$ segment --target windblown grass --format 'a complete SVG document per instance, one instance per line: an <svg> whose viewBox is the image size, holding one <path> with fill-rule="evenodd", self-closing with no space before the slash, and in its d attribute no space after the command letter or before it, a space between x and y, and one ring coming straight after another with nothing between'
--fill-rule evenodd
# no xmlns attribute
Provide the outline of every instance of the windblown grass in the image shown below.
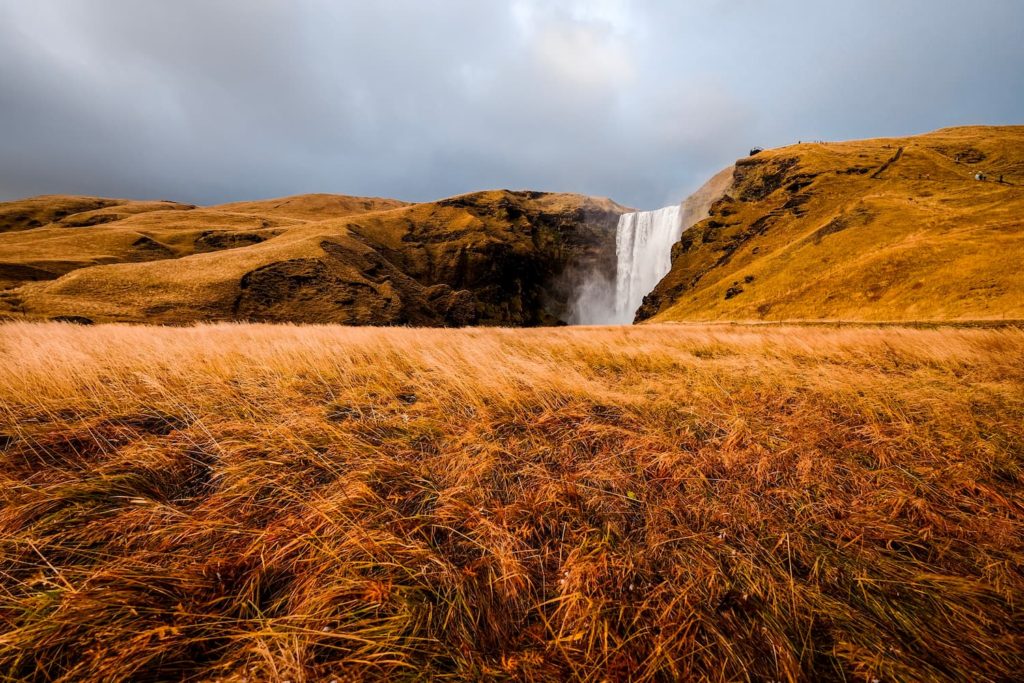
<svg viewBox="0 0 1024 683"><path fill-rule="evenodd" d="M1024 336L1022 330L690 327L463 331L226 325L180 329L15 323L0 328L0 677L37 680L274 679L293 681L374 678L650 680L1010 680L1024 670Z"/></svg>

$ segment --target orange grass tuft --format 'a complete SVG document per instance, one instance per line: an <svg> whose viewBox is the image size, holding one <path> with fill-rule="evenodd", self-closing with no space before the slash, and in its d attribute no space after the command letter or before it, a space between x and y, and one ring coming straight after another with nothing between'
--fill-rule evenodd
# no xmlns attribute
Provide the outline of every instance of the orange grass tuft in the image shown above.
<svg viewBox="0 0 1024 683"><path fill-rule="evenodd" d="M13 323L0 327L0 676L47 681L189 679L312 681L372 678L648 680L1009 680L1024 670L1024 330L710 326L525 330L434 330L224 325L180 329Z"/></svg>

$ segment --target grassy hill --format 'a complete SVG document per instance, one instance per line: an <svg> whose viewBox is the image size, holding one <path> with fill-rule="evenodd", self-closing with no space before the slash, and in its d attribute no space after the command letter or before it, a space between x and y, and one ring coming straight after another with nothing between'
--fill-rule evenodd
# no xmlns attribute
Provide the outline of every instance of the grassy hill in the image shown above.
<svg viewBox="0 0 1024 683"><path fill-rule="evenodd" d="M0 204L0 316L31 318L75 318L96 321L184 323L206 320L243 320L361 324L463 325L480 323L526 325L556 324L565 314L575 268L614 268L614 225L625 208L607 200L567 194L489 191L422 204L411 204L389 199L312 195L208 207L97 198L50 196Z"/></svg>
<svg viewBox="0 0 1024 683"><path fill-rule="evenodd" d="M0 204L0 317L170 323L228 320L361 324L471 325L550 325L565 320L580 272L614 272L614 224L626 208L607 200L567 194L487 191L416 205L388 199L319 194L203 207L167 202L50 195ZM688 217L714 198L709 215L688 230L674 250L672 271L645 300L637 320L821 320L888 321L1024 319L1024 127L967 127L907 138L793 145L744 158L712 180L684 205Z"/></svg>
<svg viewBox="0 0 1024 683"><path fill-rule="evenodd" d="M0 323L0 672L9 680L524 680L1010 681L1024 668L1024 332L1017 330L658 325L618 328L424 330L235 325L176 328Z"/></svg>
<svg viewBox="0 0 1024 683"><path fill-rule="evenodd" d="M759 153L736 163L731 184L706 218L684 234L674 253L672 270L648 298L637 318L660 320L936 320L1024 318L1024 126L951 128L915 137L832 143L805 143ZM974 180L977 173L987 174L986 182Z"/></svg>
<svg viewBox="0 0 1024 683"><path fill-rule="evenodd" d="M78 196L54 195L46 195L10 202L0 202L0 233L33 229L55 224L72 227L85 227L119 220L136 214L155 211L191 210L195 206L166 201L141 201Z"/></svg>

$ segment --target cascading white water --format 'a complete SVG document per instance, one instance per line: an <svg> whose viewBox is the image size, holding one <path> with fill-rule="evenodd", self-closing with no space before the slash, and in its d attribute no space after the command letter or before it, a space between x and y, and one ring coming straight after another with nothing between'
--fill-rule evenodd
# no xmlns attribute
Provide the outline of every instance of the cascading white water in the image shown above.
<svg viewBox="0 0 1024 683"><path fill-rule="evenodd" d="M644 298L671 269L671 247L679 240L684 228L683 222L687 216L683 206L676 205L654 211L636 212L621 215L617 224L616 239L617 264L614 283L602 272L595 271L587 274L580 282L570 311L569 322L573 324L596 325L614 325L631 324Z"/></svg>
<svg viewBox="0 0 1024 683"><path fill-rule="evenodd" d="M671 251L674 244L679 241L683 230L681 205L676 205L657 210L625 214L620 217L617 228L616 241L617 264L614 306L614 324L631 324L645 297L671 269Z"/></svg>
<svg viewBox="0 0 1024 683"><path fill-rule="evenodd" d="M653 211L624 214L619 218L616 235L617 267L613 283L610 273L595 270L580 277L574 299L571 303L568 318L569 324L600 325L631 324L644 299L671 270L671 253L673 245L681 239L682 233L707 216L714 202L726 194L734 178L734 167L730 166L717 174L680 204Z"/></svg>

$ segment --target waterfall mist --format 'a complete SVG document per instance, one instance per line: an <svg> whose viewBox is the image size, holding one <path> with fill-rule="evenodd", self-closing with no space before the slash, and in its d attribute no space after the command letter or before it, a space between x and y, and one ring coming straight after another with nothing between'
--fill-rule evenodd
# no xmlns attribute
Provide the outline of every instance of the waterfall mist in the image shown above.
<svg viewBox="0 0 1024 683"><path fill-rule="evenodd" d="M568 319L569 324L598 325L632 324L643 300L670 271L672 246L681 239L682 233L707 216L714 202L726 195L733 182L735 166L729 166L715 175L680 204L657 210L624 214L619 217L616 234L616 271L610 275L610 267L602 271L595 270L580 281L571 304Z"/></svg>
<svg viewBox="0 0 1024 683"><path fill-rule="evenodd" d="M671 269L671 247L679 240L683 229L682 206L676 205L657 210L624 214L619 219L616 234L616 270L613 281L604 274L596 272L585 278L577 290L570 320L571 324L631 324L644 298Z"/></svg>
<svg viewBox="0 0 1024 683"><path fill-rule="evenodd" d="M682 232L681 206L677 205L655 211L626 214L621 217L617 228L616 243L617 264L614 318L623 323L631 323L644 298L671 269L671 247L679 240Z"/></svg>

